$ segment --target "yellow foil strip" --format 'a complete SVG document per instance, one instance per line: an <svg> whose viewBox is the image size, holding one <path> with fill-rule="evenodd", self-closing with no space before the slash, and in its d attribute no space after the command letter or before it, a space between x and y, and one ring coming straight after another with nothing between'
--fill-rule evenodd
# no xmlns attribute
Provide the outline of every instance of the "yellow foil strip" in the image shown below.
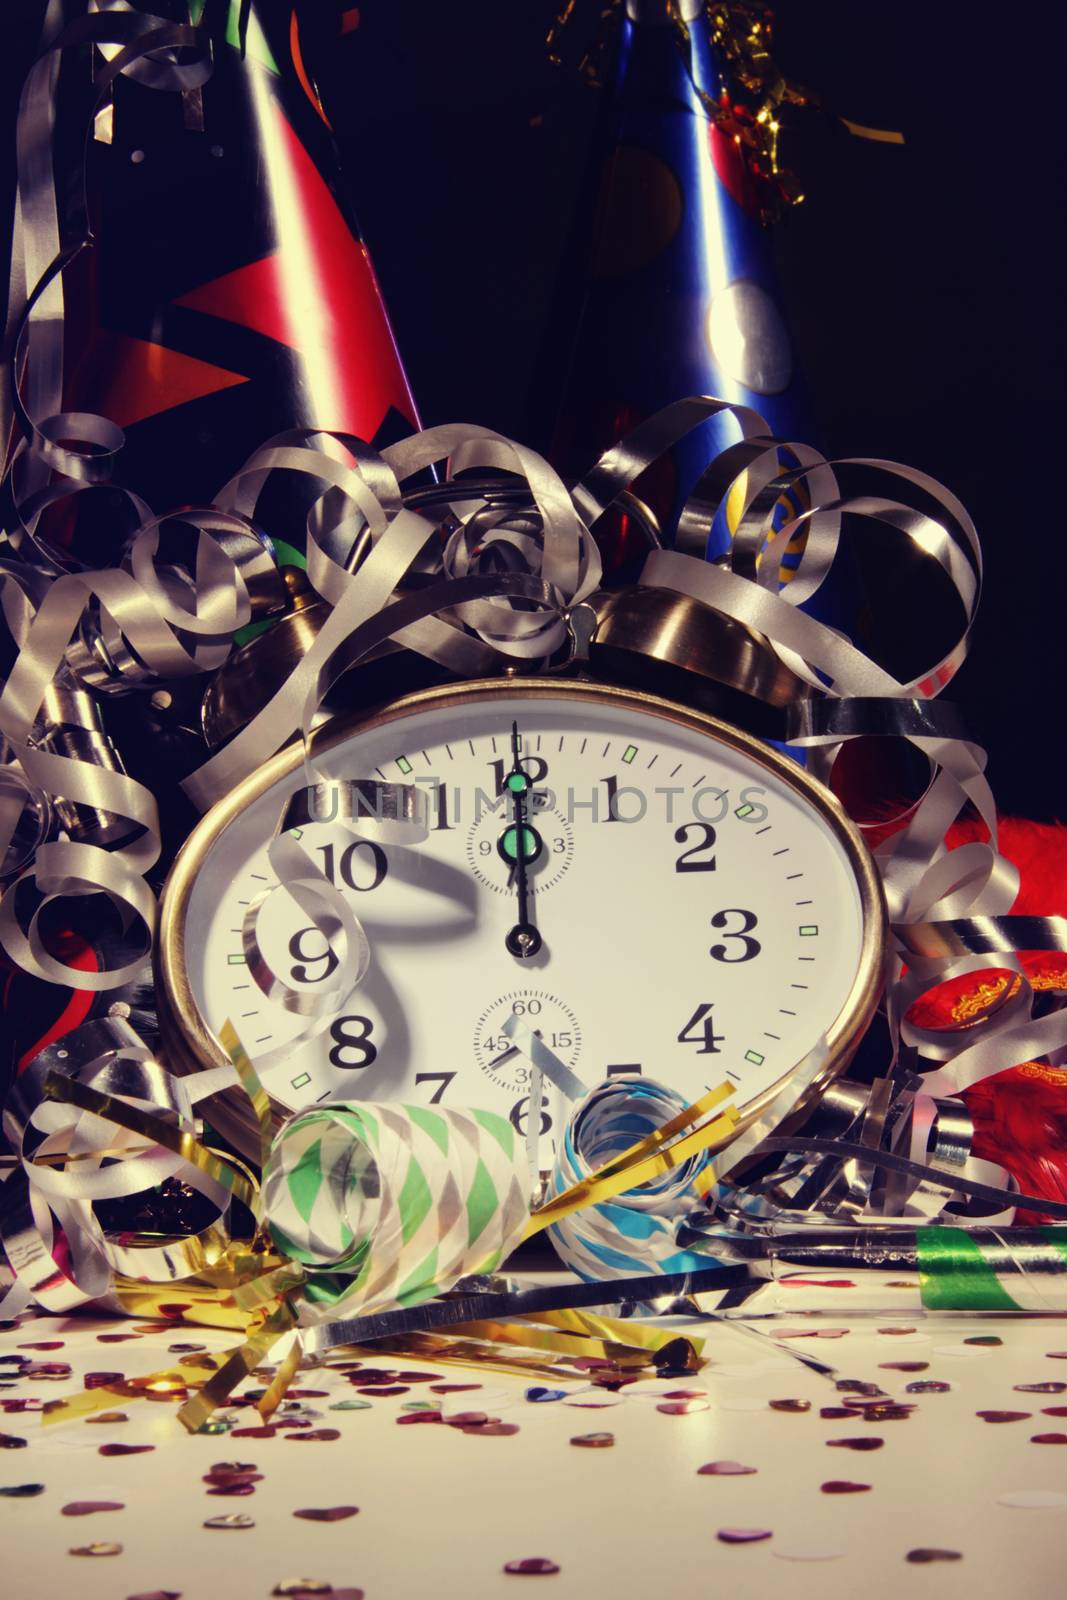
<svg viewBox="0 0 1067 1600"><path fill-rule="evenodd" d="M121 1277L116 1278L110 1296L118 1301L124 1314L130 1317L160 1319L179 1327L186 1326L212 1327L244 1332L255 1319L252 1314L236 1305L232 1296L210 1286L183 1281L179 1283L149 1284ZM172 1308L178 1305L182 1307L181 1315L175 1315Z"/></svg>
<svg viewBox="0 0 1067 1600"><path fill-rule="evenodd" d="M303 1352L299 1336L294 1339L291 1348L281 1363L277 1372L258 1402L256 1408L265 1422L269 1420L284 1397L296 1374L303 1356Z"/></svg>
<svg viewBox="0 0 1067 1600"><path fill-rule="evenodd" d="M273 1123L269 1096L263 1086L232 1022L226 1018L219 1032L219 1038L237 1073L239 1079L252 1104L258 1121L260 1136L260 1167L265 1170L270 1153L273 1137ZM258 1202L253 1208L257 1224L262 1221Z"/></svg>
<svg viewBox="0 0 1067 1600"><path fill-rule="evenodd" d="M564 1310L538 1314L538 1321L583 1332L593 1337L616 1343L623 1343L655 1353L672 1343L682 1340L691 1347L698 1357L703 1357L704 1339L673 1329L656 1328L648 1324L632 1320L600 1316L585 1310Z"/></svg>
<svg viewBox="0 0 1067 1600"><path fill-rule="evenodd" d="M899 131L876 128L860 124L843 117L838 117L842 124L852 135L872 141L889 143L899 145L905 145L905 138L903 133Z"/></svg>
<svg viewBox="0 0 1067 1600"><path fill-rule="evenodd" d="M222 1185L250 1209L255 1210L258 1200L255 1186L227 1162L204 1147L192 1133L182 1131L161 1118L58 1073L48 1072L43 1087L43 1096L61 1103L72 1104L136 1133L172 1151Z"/></svg>
<svg viewBox="0 0 1067 1600"><path fill-rule="evenodd" d="M225 1404L233 1390L268 1354L281 1337L295 1326L295 1320L288 1306L283 1304L239 1347L231 1352L223 1367L179 1410L178 1419L189 1432L195 1433L218 1407Z"/></svg>
<svg viewBox="0 0 1067 1600"><path fill-rule="evenodd" d="M189 1372L176 1368L167 1368L137 1379L137 1391L132 1391L127 1380L85 1392L51 1404L47 1410L42 1410L42 1425L49 1426L57 1422L65 1422L87 1417L99 1412L114 1409L117 1397L123 1400L143 1397L143 1391L153 1384L178 1383L184 1390L193 1387L197 1380L191 1378Z"/></svg>
<svg viewBox="0 0 1067 1600"><path fill-rule="evenodd" d="M585 1376L566 1356L512 1355L500 1347L471 1338L455 1339L443 1334L421 1333L417 1335L376 1341L372 1346L335 1347L330 1356L336 1356L338 1350L347 1349L359 1358L379 1363L384 1352L402 1354L407 1357L475 1371L487 1367L513 1375L576 1379ZM344 1365L341 1360L326 1365Z"/></svg>
<svg viewBox="0 0 1067 1600"><path fill-rule="evenodd" d="M737 1112L731 1106L718 1117L667 1147L667 1141L699 1119L733 1092L731 1084L724 1084L710 1091L661 1127L551 1200L530 1218L524 1237L530 1237L561 1218L587 1205L602 1203L647 1182L682 1163L694 1154L727 1140L736 1126Z"/></svg>

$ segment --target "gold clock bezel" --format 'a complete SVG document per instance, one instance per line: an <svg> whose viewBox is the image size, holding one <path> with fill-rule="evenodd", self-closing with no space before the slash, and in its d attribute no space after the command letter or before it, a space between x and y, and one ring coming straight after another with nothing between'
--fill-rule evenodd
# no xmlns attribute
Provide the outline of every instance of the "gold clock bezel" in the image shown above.
<svg viewBox="0 0 1067 1600"><path fill-rule="evenodd" d="M309 743L312 760L359 734L428 710L449 709L506 698L563 700L630 708L700 733L740 753L787 785L825 821L839 840L853 872L861 902L862 945L855 979L843 1006L826 1031L826 1063L796 1104L793 1117L815 1103L828 1085L844 1069L873 1014L881 991L886 930L885 902L879 875L858 831L831 792L792 761L750 735L710 715L645 692L580 678L520 678L484 679L409 693L371 713L334 719L313 734ZM191 989L185 955L185 924L193 887L209 853L226 829L270 788L286 779L306 760L303 743L290 744L242 782L199 821L173 865L162 896L155 962L156 992L166 1059L176 1071L192 1072L227 1064L227 1056L200 1014ZM256 1155L260 1139L251 1110L233 1090L211 1097L209 1119L218 1132L247 1154ZM739 1107L738 1134L758 1118L802 1063L798 1062L754 1099ZM278 1123L292 1112L272 1098L272 1110Z"/></svg>

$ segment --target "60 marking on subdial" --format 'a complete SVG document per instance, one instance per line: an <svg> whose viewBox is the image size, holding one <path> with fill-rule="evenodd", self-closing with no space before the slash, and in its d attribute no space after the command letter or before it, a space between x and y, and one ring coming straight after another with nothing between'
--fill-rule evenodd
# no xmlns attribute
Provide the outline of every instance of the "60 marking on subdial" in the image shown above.
<svg viewBox="0 0 1067 1600"><path fill-rule="evenodd" d="M575 1013L556 996L540 989L518 989L499 997L480 1016L475 1029L474 1050L478 1064L495 1085L520 1095L526 1093L530 1081L531 1061L503 1028L510 1017L519 1017L573 1071L581 1052L581 1030Z"/></svg>

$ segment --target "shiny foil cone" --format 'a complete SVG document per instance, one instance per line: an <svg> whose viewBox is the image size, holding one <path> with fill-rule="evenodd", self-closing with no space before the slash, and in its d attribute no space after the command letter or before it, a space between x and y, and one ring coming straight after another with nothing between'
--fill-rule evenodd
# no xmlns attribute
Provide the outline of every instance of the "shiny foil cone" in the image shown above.
<svg viewBox="0 0 1067 1600"><path fill-rule="evenodd" d="M127 432L115 475L156 507L207 502L252 451L274 433L300 426L346 431L381 445L410 433L418 418L368 252L346 205L331 131L305 64L295 12L289 6L252 5L242 34L242 7L192 2L193 20L212 33L215 68L203 89L180 94L154 91L122 77L115 83L113 103L98 114L89 153L89 186L96 244L67 276L67 407L103 413ZM113 527L95 529L79 509L77 530L54 518L48 533L64 544L76 539L83 559L103 563L115 558ZM283 503L265 517L269 529L299 551L303 518ZM62 88L85 63L76 59L64 64Z"/></svg>
<svg viewBox="0 0 1067 1600"><path fill-rule="evenodd" d="M568 267L572 346L552 353L557 420L553 460L566 476L577 477L612 441L663 406L687 395L711 395L760 410L777 436L810 439L814 432L779 304L770 233L762 218L765 197L746 156L724 122L710 118L699 93L719 103L732 86L703 7L688 6L688 45L684 45L666 0L631 0L621 27L614 78L590 170L588 204L579 213L595 217L591 237L575 238ZM684 443L639 481L638 492L668 526L707 459L738 436L729 422L715 422L700 431L700 444ZM640 531L621 521L615 532L619 560L641 554ZM577 281L585 291L575 329ZM546 376L542 403L549 404L553 381Z"/></svg>

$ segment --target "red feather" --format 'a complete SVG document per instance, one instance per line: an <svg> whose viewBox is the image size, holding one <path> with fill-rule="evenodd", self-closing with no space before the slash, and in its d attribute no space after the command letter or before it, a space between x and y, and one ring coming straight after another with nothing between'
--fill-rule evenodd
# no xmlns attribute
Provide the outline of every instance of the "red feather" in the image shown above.
<svg viewBox="0 0 1067 1600"><path fill-rule="evenodd" d="M973 1085L961 1095L974 1121L973 1154L1006 1167L1023 1191L1061 1202L1067 1201L1067 1071L1041 1063L1026 1061ZM1012 912L1032 916L1067 915L1067 828L1008 817L999 824L1000 851L1020 870L1020 885ZM1067 990L1067 952L1023 952L1023 964L1035 990ZM947 835L951 848L988 837L979 821L958 822ZM1018 1212L1016 1220L1023 1225L1047 1221L1039 1213ZM972 994L983 981L988 986L995 970L970 977ZM1011 976L1000 968L1002 996L1010 992ZM967 998L957 990L952 1008L955 1012Z"/></svg>

